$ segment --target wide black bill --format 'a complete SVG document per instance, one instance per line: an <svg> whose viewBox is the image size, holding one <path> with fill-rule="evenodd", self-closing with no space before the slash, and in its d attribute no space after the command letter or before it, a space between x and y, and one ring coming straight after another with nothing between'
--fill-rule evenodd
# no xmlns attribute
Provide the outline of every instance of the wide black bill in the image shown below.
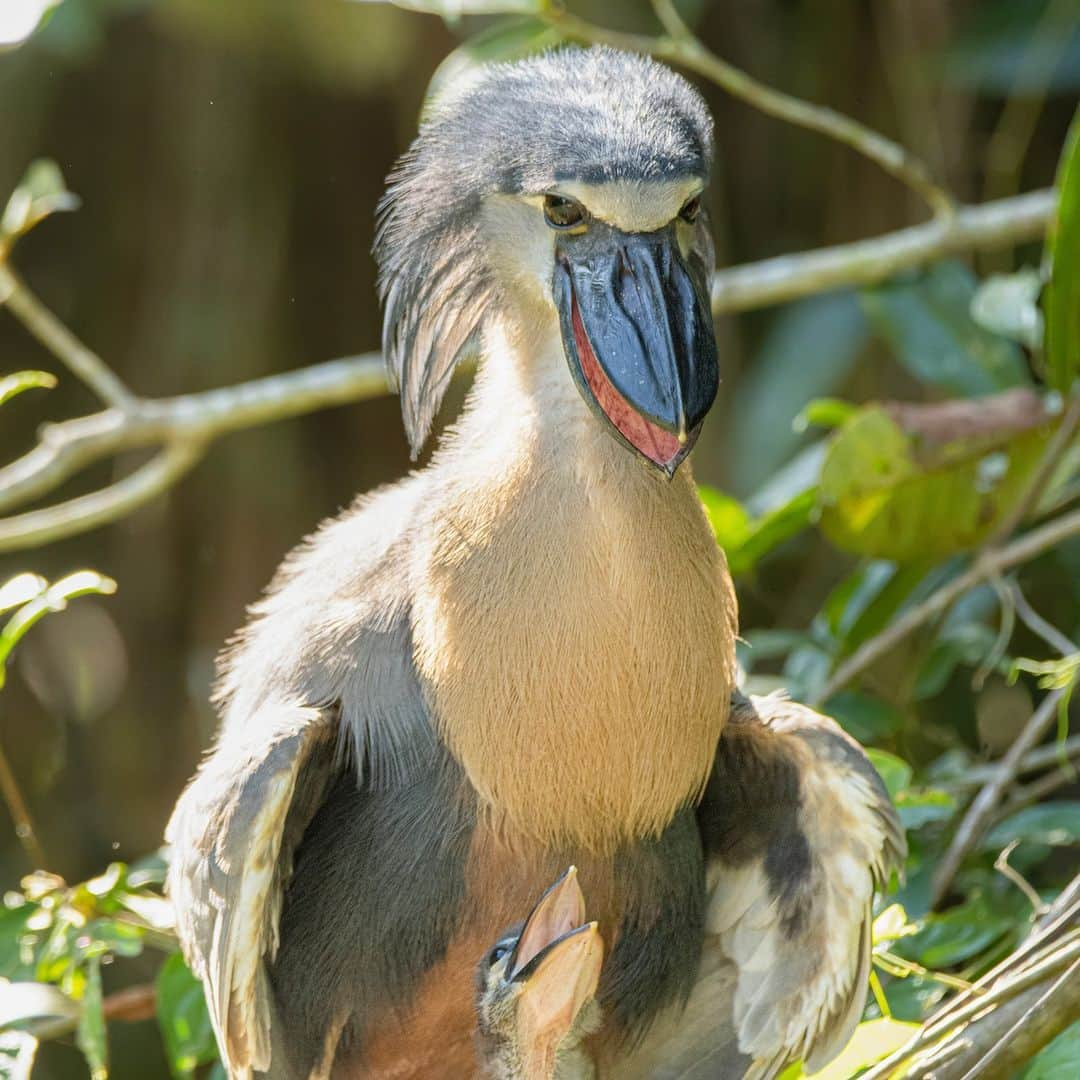
<svg viewBox="0 0 1080 1080"><path fill-rule="evenodd" d="M719 378L717 352L704 270L695 273L682 258L672 226L650 234L628 234L594 223L587 234L568 238L558 247L554 287L565 349L572 373L589 406L605 419L620 440L671 476L691 448L703 419L716 398Z"/></svg>

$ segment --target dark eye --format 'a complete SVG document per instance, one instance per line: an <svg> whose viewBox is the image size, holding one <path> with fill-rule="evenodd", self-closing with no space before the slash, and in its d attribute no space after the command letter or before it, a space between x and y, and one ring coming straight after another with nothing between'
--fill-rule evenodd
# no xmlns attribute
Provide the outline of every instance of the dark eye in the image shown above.
<svg viewBox="0 0 1080 1080"><path fill-rule="evenodd" d="M571 229L583 225L586 219L586 212L583 206L575 200L567 197L554 194L547 194L544 200L544 213L547 223L553 228L561 230Z"/></svg>
<svg viewBox="0 0 1080 1080"><path fill-rule="evenodd" d="M684 221L693 224L697 219L701 209L701 203L700 196L695 196L685 203L679 213L679 217Z"/></svg>
<svg viewBox="0 0 1080 1080"><path fill-rule="evenodd" d="M501 942L494 947L490 952L488 956L488 966L492 967L508 954L513 946L513 941Z"/></svg>

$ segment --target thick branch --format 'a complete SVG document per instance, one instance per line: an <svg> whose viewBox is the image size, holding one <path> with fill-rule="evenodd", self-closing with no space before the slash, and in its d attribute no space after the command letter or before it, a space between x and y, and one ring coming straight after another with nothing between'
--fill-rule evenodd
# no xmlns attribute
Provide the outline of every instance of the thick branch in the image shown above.
<svg viewBox="0 0 1080 1080"><path fill-rule="evenodd" d="M798 254L782 256L717 272L713 282L712 303L714 314L753 309L789 301L827 290L875 284L903 270L921 266L957 252L993 249L1041 238L1056 209L1056 193L1049 188L1009 199L958 209L952 218L937 220L870 239Z"/></svg>

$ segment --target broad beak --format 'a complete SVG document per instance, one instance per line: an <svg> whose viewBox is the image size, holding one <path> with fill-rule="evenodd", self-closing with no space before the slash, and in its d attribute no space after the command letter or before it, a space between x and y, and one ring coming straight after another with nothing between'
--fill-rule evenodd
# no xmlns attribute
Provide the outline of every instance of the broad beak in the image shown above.
<svg viewBox="0 0 1080 1080"><path fill-rule="evenodd" d="M585 235L565 237L557 246L554 289L566 355L575 381L592 410L602 417L621 441L670 476L693 447L703 419L715 400L719 379L717 351L704 269L693 271L680 252L673 225L648 234L628 234L594 221Z"/></svg>
<svg viewBox="0 0 1080 1080"><path fill-rule="evenodd" d="M507 969L510 980L522 984L518 1003L518 1032L523 1080L545 1080L553 1075L558 1047L572 1027L580 1011L595 996L603 960L603 943L596 922L585 922L584 900L576 878L576 869L572 868L545 893L525 923Z"/></svg>

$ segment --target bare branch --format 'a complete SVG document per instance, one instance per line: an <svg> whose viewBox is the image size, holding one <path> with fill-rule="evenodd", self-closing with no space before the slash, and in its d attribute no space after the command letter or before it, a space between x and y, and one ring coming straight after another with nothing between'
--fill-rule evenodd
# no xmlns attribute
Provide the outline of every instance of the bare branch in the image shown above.
<svg viewBox="0 0 1080 1080"><path fill-rule="evenodd" d="M800 127L820 133L856 150L920 195L938 217L945 218L952 214L953 204L949 193L933 180L925 163L901 146L848 116L828 107L815 105L766 85L712 53L688 29L668 0L654 0L654 8L670 36L653 38L619 32L586 21L557 6L548 10L544 18L568 38L588 43L606 44L624 50L640 52L688 69L714 82L724 90L768 115Z"/></svg>
<svg viewBox="0 0 1080 1080"><path fill-rule="evenodd" d="M876 284L905 269L913 268L962 251L994 249L1042 237L1056 209L1056 192L1051 189L1043 189L1005 200L960 208L950 219L941 219L874 238L798 254L786 255L719 271L713 279L712 304L714 314L748 310L785 302L832 289Z"/></svg>
<svg viewBox="0 0 1080 1080"><path fill-rule="evenodd" d="M973 587L1037 556L1080 532L1080 511L1073 511L1030 531L1007 546L986 551L980 554L969 569L940 588L923 602L903 614L879 634L865 642L842 664L810 703L819 705L846 685L915 631L946 610L956 600Z"/></svg>
<svg viewBox="0 0 1080 1080"><path fill-rule="evenodd" d="M0 258L0 306L6 306L40 342L56 356L106 404L122 409L128 409L134 402L134 395L105 363L102 359L75 337L68 329L24 284L14 271Z"/></svg>
<svg viewBox="0 0 1080 1080"><path fill-rule="evenodd" d="M1055 721L1059 702L1066 691L1057 689L1045 696L999 764L994 775L979 792L967 810L945 854L940 861L934 874L931 886L931 906L936 907L945 896L962 861L974 845L983 835L1005 791L1016 777L1022 757L1039 742Z"/></svg>

